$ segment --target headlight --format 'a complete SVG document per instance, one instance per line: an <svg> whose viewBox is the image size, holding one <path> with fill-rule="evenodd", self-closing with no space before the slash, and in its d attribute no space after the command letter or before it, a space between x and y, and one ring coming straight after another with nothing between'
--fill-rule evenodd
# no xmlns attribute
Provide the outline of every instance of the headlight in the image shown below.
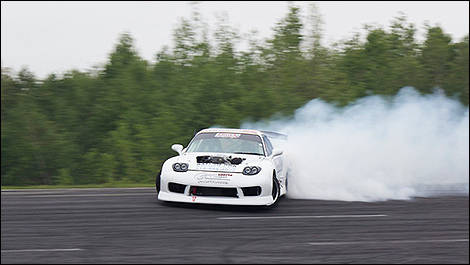
<svg viewBox="0 0 470 265"><path fill-rule="evenodd" d="M252 167L251 170L251 174L254 175L258 173L259 171L258 167Z"/></svg>
<svg viewBox="0 0 470 265"><path fill-rule="evenodd" d="M256 166L252 166L254 167L246 167L244 168L242 173L245 175L255 175L261 171L261 168Z"/></svg>
<svg viewBox="0 0 470 265"><path fill-rule="evenodd" d="M177 163L173 164L173 170L177 172L186 172L188 169L188 164L184 163Z"/></svg>
<svg viewBox="0 0 470 265"><path fill-rule="evenodd" d="M243 170L243 174L248 175L251 173L251 168L249 167L245 167Z"/></svg>

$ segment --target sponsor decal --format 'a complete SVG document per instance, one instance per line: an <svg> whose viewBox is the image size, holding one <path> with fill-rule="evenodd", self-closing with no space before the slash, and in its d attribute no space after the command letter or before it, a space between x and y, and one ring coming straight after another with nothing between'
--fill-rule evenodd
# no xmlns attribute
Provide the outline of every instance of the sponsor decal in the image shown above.
<svg viewBox="0 0 470 265"><path fill-rule="evenodd" d="M231 133L216 133L214 137L227 138L239 138L241 134Z"/></svg>
<svg viewBox="0 0 470 265"><path fill-rule="evenodd" d="M196 198L196 196L192 196L192 201L195 202Z"/></svg>
<svg viewBox="0 0 470 265"><path fill-rule="evenodd" d="M207 184L205 185L210 184L228 184L230 183L226 181L210 180L201 180L203 181L198 181L198 184Z"/></svg>
<svg viewBox="0 0 470 265"><path fill-rule="evenodd" d="M200 174L195 175L195 179L196 179L198 184L229 184L230 180L228 177L233 175L232 174L222 173L217 174L219 175L212 174L214 175Z"/></svg>

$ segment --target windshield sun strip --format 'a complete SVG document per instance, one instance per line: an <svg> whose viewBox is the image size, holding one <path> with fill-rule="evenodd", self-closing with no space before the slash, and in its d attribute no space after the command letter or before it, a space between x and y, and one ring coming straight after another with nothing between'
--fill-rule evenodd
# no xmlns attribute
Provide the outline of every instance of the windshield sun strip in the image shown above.
<svg viewBox="0 0 470 265"><path fill-rule="evenodd" d="M260 141L261 145L262 143L262 148L263 154L258 154L261 156L267 157L266 156L266 146L262 138L262 137L257 134L245 133L239 133L242 134L247 135L251 135L259 137ZM197 133L191 140L186 148L185 153L188 152L189 147L191 146L198 135L203 134L215 134L215 132L200 132L202 133ZM195 151L189 151L189 153L193 152ZM222 152L215 152L218 153L224 153ZM207 153L211 153L213 152L209 152Z"/></svg>

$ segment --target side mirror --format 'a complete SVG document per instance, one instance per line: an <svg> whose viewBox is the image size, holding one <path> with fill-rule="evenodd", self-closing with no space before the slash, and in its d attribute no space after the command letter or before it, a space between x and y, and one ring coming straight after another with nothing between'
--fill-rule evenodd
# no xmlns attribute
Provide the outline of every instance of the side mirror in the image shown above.
<svg viewBox="0 0 470 265"><path fill-rule="evenodd" d="M272 154L273 158L275 156L282 155L283 153L283 151L279 149L273 149Z"/></svg>
<svg viewBox="0 0 470 265"><path fill-rule="evenodd" d="M171 147L171 149L175 151L180 155L181 155L183 148L184 147L180 144L173 144Z"/></svg>

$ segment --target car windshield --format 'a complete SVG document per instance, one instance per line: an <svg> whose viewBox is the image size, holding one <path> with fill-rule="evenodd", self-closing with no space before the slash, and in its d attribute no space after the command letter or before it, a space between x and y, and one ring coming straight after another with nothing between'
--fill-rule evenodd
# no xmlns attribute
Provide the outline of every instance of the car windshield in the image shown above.
<svg viewBox="0 0 470 265"><path fill-rule="evenodd" d="M264 151L262 142L260 137L256 135L248 134L234 133L216 132L211 133L201 133L196 136L191 142L187 149L187 152L211 152L224 153L247 154L260 155L264 156Z"/></svg>

